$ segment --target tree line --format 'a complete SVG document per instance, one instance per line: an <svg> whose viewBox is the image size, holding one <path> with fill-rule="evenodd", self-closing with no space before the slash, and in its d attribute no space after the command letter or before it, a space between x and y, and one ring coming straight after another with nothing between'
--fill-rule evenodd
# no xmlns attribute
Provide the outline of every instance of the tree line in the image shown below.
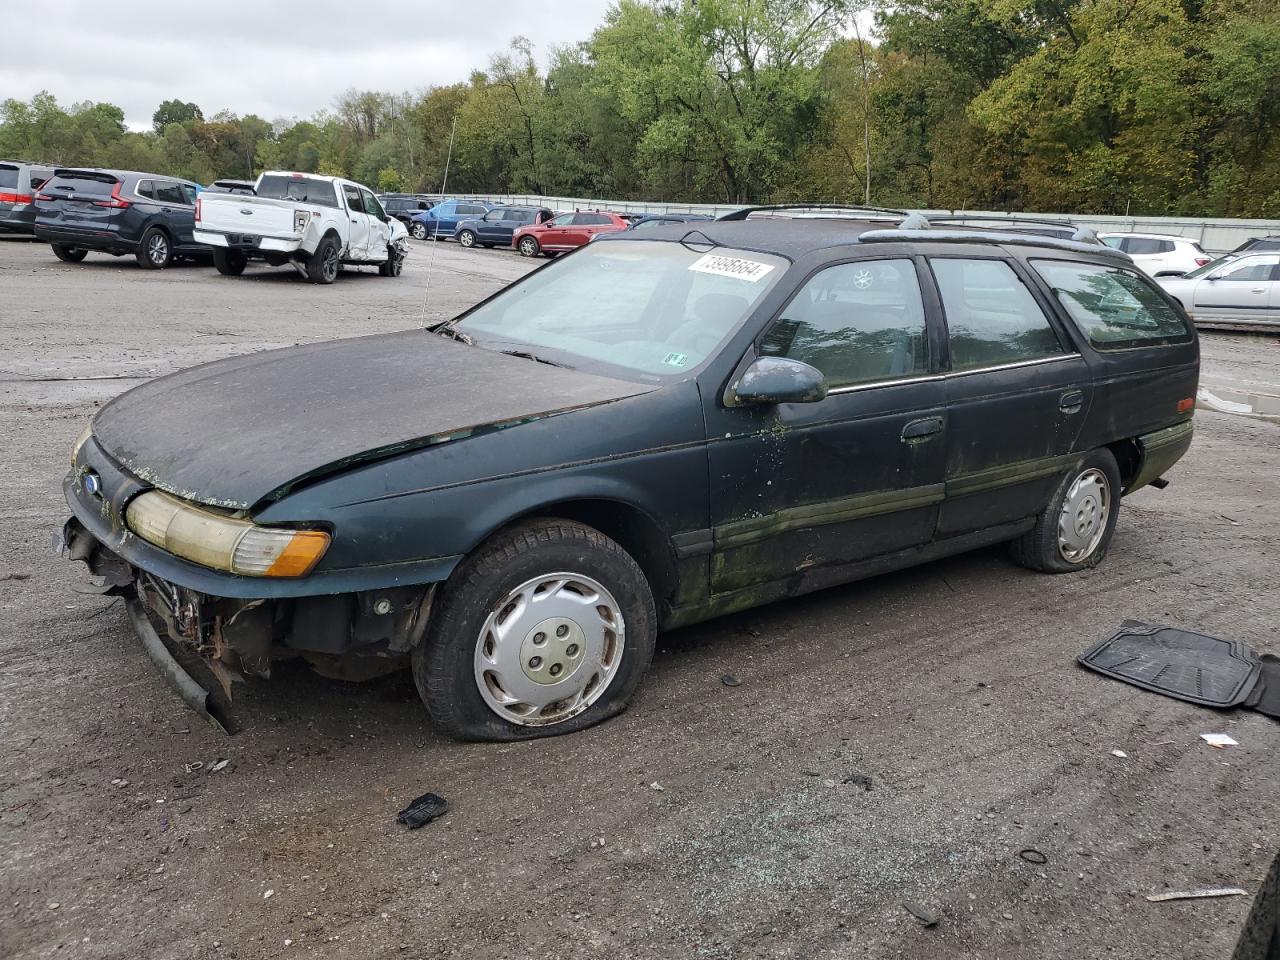
<svg viewBox="0 0 1280 960"><path fill-rule="evenodd" d="M452 133L449 192L524 193L693 202L830 201L931 208L1006 209L1157 215L1280 217L1280 6L1272 0L902 0L869 9L866 0L619 0L587 41L554 49L544 70L527 40L518 37L464 82L401 93L349 90L310 119L273 120L225 111L206 118L199 105L174 99L160 105L149 131L129 131L120 108L103 102L61 106L48 93L0 104L0 156L168 173L205 183L224 177L250 179L267 167L348 176L385 191L440 192Z"/></svg>

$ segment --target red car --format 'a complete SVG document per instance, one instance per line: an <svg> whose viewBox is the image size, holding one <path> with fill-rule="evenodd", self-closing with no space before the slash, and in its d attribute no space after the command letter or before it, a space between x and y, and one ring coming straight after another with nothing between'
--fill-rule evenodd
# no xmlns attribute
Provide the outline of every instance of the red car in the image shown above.
<svg viewBox="0 0 1280 960"><path fill-rule="evenodd" d="M525 226L514 232L512 246L525 257L533 257L543 253L550 255L573 250L588 243L594 235L625 230L630 221L622 215L603 211L563 213L543 223Z"/></svg>

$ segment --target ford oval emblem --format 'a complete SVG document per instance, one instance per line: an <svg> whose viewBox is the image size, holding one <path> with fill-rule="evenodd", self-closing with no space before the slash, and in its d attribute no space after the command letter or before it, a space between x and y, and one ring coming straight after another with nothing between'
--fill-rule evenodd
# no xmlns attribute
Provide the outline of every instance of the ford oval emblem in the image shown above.
<svg viewBox="0 0 1280 960"><path fill-rule="evenodd" d="M92 470L88 470L84 472L82 481L86 492L93 496L101 498L102 493L102 482L99 474Z"/></svg>
<svg viewBox="0 0 1280 960"><path fill-rule="evenodd" d="M252 215L254 211L250 208L241 208L240 213L244 215Z"/></svg>

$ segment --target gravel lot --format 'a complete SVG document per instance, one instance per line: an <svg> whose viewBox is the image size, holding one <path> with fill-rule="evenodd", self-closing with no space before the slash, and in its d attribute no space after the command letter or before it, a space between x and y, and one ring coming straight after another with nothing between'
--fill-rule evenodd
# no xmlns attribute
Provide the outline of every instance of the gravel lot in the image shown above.
<svg viewBox="0 0 1280 960"><path fill-rule="evenodd" d="M1172 623L1279 652L1280 424L1201 410L1196 443L1163 492L1145 488L1126 501L1112 554L1096 572L1051 578L1016 568L995 548L667 634L631 712L582 734L520 745L457 745L434 734L406 676L355 686L296 670L239 689L240 735L215 734L172 694L134 639L120 603L72 592L83 568L51 557L50 532L66 514L59 489L70 446L97 405L143 379L209 359L290 344L412 327L457 311L530 267L513 254L418 243L400 280L348 270L334 287L308 286L288 271L254 266L238 281L192 265L155 274L104 256L61 265L42 244L0 241L0 523L0 957L593 957L1230 958L1254 897L1149 904L1144 893L1230 884L1257 891L1279 847L1280 725L1254 712L1222 716L1082 672L1073 657L1127 617ZM1204 337L1206 383L1280 396L1280 346L1274 338ZM428 789L450 799L448 816L412 834L394 823L397 810ZM1228 730L1241 746L1214 751L1198 735ZM942 918L926 929L900 906L915 901ZM1018 858L1027 847L1045 854L1043 866Z"/></svg>

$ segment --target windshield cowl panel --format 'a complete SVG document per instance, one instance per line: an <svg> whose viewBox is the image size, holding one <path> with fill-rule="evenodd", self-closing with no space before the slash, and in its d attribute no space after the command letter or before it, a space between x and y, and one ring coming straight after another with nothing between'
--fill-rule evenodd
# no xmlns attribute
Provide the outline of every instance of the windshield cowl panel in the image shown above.
<svg viewBox="0 0 1280 960"><path fill-rule="evenodd" d="M786 271L789 261L775 255L721 248L692 248L673 241L635 240L586 245L575 253L528 275L459 319L455 328L473 337L478 345L510 350L513 344L526 346L528 354L573 366L600 364L647 381L687 377L712 358Z"/></svg>

